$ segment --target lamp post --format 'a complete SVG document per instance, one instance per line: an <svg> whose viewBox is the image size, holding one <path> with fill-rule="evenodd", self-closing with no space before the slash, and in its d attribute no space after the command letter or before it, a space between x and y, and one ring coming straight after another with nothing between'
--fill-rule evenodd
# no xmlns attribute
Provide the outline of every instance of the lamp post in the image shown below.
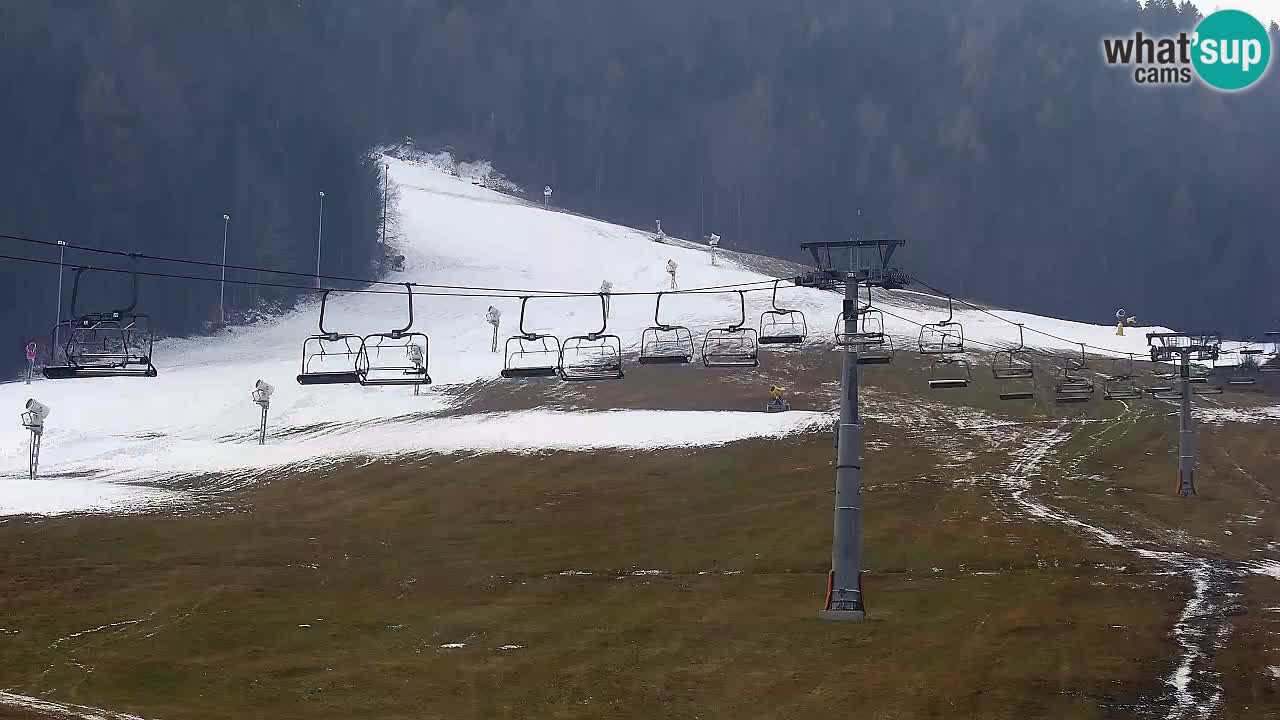
<svg viewBox="0 0 1280 720"><path fill-rule="evenodd" d="M61 305L63 290L63 270L66 242L58 239L57 243L60 249L59 264L57 305L53 337L53 343L54 347L50 348L50 363L56 362L56 355L59 338L59 334L61 319Z"/></svg>
<svg viewBox="0 0 1280 720"><path fill-rule="evenodd" d="M382 215L382 227L381 236L379 242L385 245L386 241L386 227L389 184L389 164L384 164L384 193Z"/></svg>
<svg viewBox="0 0 1280 720"><path fill-rule="evenodd" d="M323 226L323 221L324 199L325 195L324 191L319 191L320 204L317 243L316 277L315 279L317 288L321 287L320 269L321 263L321 249Z"/></svg>
<svg viewBox="0 0 1280 720"><path fill-rule="evenodd" d="M226 259L229 223L230 215L223 213L224 225L224 235L222 249L221 276L220 285L220 325L226 325L225 314L225 289Z"/></svg>

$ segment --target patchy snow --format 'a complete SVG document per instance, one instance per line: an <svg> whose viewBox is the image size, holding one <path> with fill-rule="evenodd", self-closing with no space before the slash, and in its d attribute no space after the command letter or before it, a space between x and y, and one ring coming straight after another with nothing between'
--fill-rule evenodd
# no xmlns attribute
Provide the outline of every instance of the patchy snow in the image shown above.
<svg viewBox="0 0 1280 720"><path fill-rule="evenodd" d="M441 650L442 649L460 649L466 647L466 643L447 643L439 646Z"/></svg>
<svg viewBox="0 0 1280 720"><path fill-rule="evenodd" d="M27 435L16 419L0 426L0 513L43 513L131 509L178 499L173 494L123 483L166 482L175 477L229 473L248 479L284 464L311 465L349 457L419 452L662 447L722 443L744 438L775 436L812 427L812 415L748 413L525 414L446 419L432 417L449 408L449 400L434 391L415 397L410 389L296 385L302 340L316 331L317 299L285 315L201 338L164 340L156 344L157 379L120 378L0 384L0 408L18 409L31 396L53 408L44 438L40 485L16 482L26 475ZM668 289L667 260L677 261L681 288L771 281L728 260L712 267L705 246L652 243L650 233L561 212L551 212L445 172L452 168L471 179L493 176L491 167L458 167L442 156L423 157L420 162L387 158L398 192L404 269L385 278L394 282L596 292L605 278L614 283L609 326L634 353L643 329L653 322L654 297L617 294ZM491 329L483 317L490 304L502 310L502 336L516 331L520 307L516 297L417 297L414 326L431 336L429 370L437 385L497 378L503 356L489 352ZM403 323L403 296L335 293L328 306L327 327L360 334L389 330ZM565 336L598 328L599 299L589 297L531 299L525 328ZM737 319L738 301L733 294L669 295L663 302L663 321L688 325L696 336ZM1107 322L1098 326L999 310L1000 317L1092 344L1143 354L1147 328L1134 328L1121 339ZM807 288L782 288L777 301L807 314L814 346L830 344L827 329L840 311L839 295ZM888 312L919 323L942 318L938 298L910 291L880 292L875 301ZM1016 327L962 306L955 311L973 342L1016 343ZM258 378L274 383L266 448L254 443L258 412L248 395ZM886 316L886 329L902 348L915 344L919 329L905 321ZM748 326L770 305L769 292L747 294ZM1071 350L1069 344L1027 332L1028 345ZM557 383L548 382L546 393L564 392ZM671 371L698 374L698 365Z"/></svg>
<svg viewBox="0 0 1280 720"><path fill-rule="evenodd" d="M33 481L25 477L0 477L0 515L13 515L32 514L53 515L77 512L109 511L122 512L146 509L155 505L177 501L181 496L172 492L152 487L78 478L39 478Z"/></svg>
<svg viewBox="0 0 1280 720"><path fill-rule="evenodd" d="M1252 565L1246 566L1247 570L1255 574L1265 575L1280 580L1280 561L1272 560L1267 560Z"/></svg>
<svg viewBox="0 0 1280 720"><path fill-rule="evenodd" d="M1219 407L1197 407L1196 412L1197 420L1205 424L1221 424L1229 422L1240 423L1259 423L1275 421L1280 421L1280 405L1272 405L1257 407L1241 408Z"/></svg>
<svg viewBox="0 0 1280 720"><path fill-rule="evenodd" d="M507 645L498 646L497 650L504 651L523 649L526 646L515 644L507 644Z"/></svg>
<svg viewBox="0 0 1280 720"><path fill-rule="evenodd" d="M86 706L60 703L49 700L0 691L0 708L13 707L36 712L55 718L67 718L75 720L144 720L137 716Z"/></svg>

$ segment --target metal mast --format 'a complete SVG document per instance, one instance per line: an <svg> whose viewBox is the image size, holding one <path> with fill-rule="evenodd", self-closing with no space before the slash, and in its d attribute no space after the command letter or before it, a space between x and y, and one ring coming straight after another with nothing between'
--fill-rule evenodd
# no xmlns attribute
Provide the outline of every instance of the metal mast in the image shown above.
<svg viewBox="0 0 1280 720"><path fill-rule="evenodd" d="M842 362L840 419L836 434L836 469L833 523L832 561L825 605L819 616L827 620L863 620L866 611L861 581L862 561L861 534L862 426L859 410L859 365L863 363L859 353L868 334L860 332L858 294L860 283L870 287L901 288L910 281L906 275L888 264L895 250L906 242L902 240L860 240L805 243L801 247L811 253L818 270L795 279L796 285L834 290L843 284L844 300L837 343L846 349ZM876 248L879 258L879 267L853 268L853 253L860 248ZM850 270L833 269L831 250L844 248L849 250ZM880 362L869 357L867 362ZM883 332L871 333L882 337Z"/></svg>

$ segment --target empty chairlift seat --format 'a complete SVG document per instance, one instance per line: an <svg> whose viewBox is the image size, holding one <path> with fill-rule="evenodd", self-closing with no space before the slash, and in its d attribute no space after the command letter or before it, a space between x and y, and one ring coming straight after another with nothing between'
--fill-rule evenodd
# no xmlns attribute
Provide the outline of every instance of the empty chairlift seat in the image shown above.
<svg viewBox="0 0 1280 720"><path fill-rule="evenodd" d="M664 324L660 318L660 309L662 298L665 293L659 292L655 304L654 325L642 331L640 353L638 359L639 364L686 364L691 363L695 355L695 348L691 331L685 326Z"/></svg>
<svg viewBox="0 0 1280 720"><path fill-rule="evenodd" d="M361 355L363 339L360 335L333 332L326 329L324 324L328 297L331 291L324 290L321 297L321 305L318 325L319 333L304 339L302 351L302 368L296 379L299 384L306 386L315 385L360 384L360 375L356 368Z"/></svg>
<svg viewBox="0 0 1280 720"><path fill-rule="evenodd" d="M704 337L702 352L704 367L756 367L760 364L756 332L753 328L745 328L745 295L743 291L736 291L740 301L740 317L738 322L722 328L714 328L708 331Z"/></svg>
<svg viewBox="0 0 1280 720"><path fill-rule="evenodd" d="M867 286L867 304L859 306L855 318L848 318L844 312L837 316L833 333L836 345L857 353L857 364L864 365L891 364L894 353L894 348L891 337L885 332L884 313L871 305L871 288Z"/></svg>
<svg viewBox="0 0 1280 720"><path fill-rule="evenodd" d="M432 382L428 372L429 340L425 333L411 331L414 321L414 306L412 284L406 283L408 302L408 320L406 326L384 333L374 333L363 337L356 365L356 370L360 384L366 386L413 386L428 385Z"/></svg>
<svg viewBox="0 0 1280 720"><path fill-rule="evenodd" d="M1143 395L1143 391L1134 379L1135 373L1132 353L1126 358L1115 358L1112 363L1112 373L1104 380L1103 387L1104 399L1120 401L1140 399Z"/></svg>
<svg viewBox="0 0 1280 720"><path fill-rule="evenodd" d="M560 379L568 381L619 379L624 378L621 341L617 335L607 333L606 295L600 294L602 326L600 330L566 338L562 345L558 363Z"/></svg>
<svg viewBox="0 0 1280 720"><path fill-rule="evenodd" d="M504 367L500 375L505 378L531 378L554 377L558 375L561 350L559 339L553 335L527 331L524 326L526 305L529 297L521 297L521 307L519 325L519 334L509 337L504 345Z"/></svg>
<svg viewBox="0 0 1280 720"><path fill-rule="evenodd" d="M1260 370L1259 360L1263 352L1260 348L1243 348L1237 352L1237 363L1228 377L1227 384L1231 386L1248 386L1256 384Z"/></svg>
<svg viewBox="0 0 1280 720"><path fill-rule="evenodd" d="M77 309L81 275L90 268L80 267L76 269L73 285L71 308L72 319L58 322L52 332L52 347L56 349L61 338L66 340L62 347L64 364L47 366L42 372L47 379L60 379L106 377L155 377L158 373L152 361L154 335L147 315L136 312L138 297L138 278L136 270L136 256L131 256L132 276L132 299L127 307L106 312L78 314Z"/></svg>
<svg viewBox="0 0 1280 720"><path fill-rule="evenodd" d="M1055 402L1066 404L1088 402L1095 390L1095 385L1092 379L1077 375L1072 375L1070 368L1068 366L1063 368L1063 375L1055 387Z"/></svg>
<svg viewBox="0 0 1280 720"><path fill-rule="evenodd" d="M803 342L807 335L807 324L803 311L781 308L777 304L777 293L780 280L774 281L771 303L771 309L761 314L758 338L760 344L798 344Z"/></svg>
<svg viewBox="0 0 1280 720"><path fill-rule="evenodd" d="M1020 400L1035 399L1034 362L1030 352L1026 350L1023 335L1023 325L1019 322L1019 343L1016 347L997 352L992 361L992 374L995 379L1001 381L1002 387L998 397L1002 400Z"/></svg>
<svg viewBox="0 0 1280 720"><path fill-rule="evenodd" d="M948 388L967 387L972 379L972 367L968 360L962 356L946 355L940 355L931 363L928 383L930 388L937 389Z"/></svg>

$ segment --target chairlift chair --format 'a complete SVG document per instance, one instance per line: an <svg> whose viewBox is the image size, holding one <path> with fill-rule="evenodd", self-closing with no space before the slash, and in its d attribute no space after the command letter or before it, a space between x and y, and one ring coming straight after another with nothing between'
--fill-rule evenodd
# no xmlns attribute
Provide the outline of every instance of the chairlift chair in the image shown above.
<svg viewBox="0 0 1280 720"><path fill-rule="evenodd" d="M363 337L356 364L356 370L361 386L381 386L430 385L432 381L428 373L429 341L426 334L410 330L414 323L414 313L412 283L405 283L408 301L408 318L406 326L388 332L371 334Z"/></svg>
<svg viewBox="0 0 1280 720"><path fill-rule="evenodd" d="M740 320L723 328L713 328L705 334L702 351L704 367L759 367L759 358L756 329L745 327L745 292L737 291L740 302Z"/></svg>
<svg viewBox="0 0 1280 720"><path fill-rule="evenodd" d="M561 350L559 339L553 335L528 331L524 327L526 305L529 297L525 296L521 298L520 318L518 327L519 333L508 338L504 347L504 368L501 372L502 378L527 378L554 377L558 375Z"/></svg>
<svg viewBox="0 0 1280 720"><path fill-rule="evenodd" d="M921 326L919 338L919 350L921 354L932 355L943 355L964 353L964 333L963 326L954 320L952 297L948 295L948 318L938 323L929 323Z"/></svg>
<svg viewBox="0 0 1280 720"><path fill-rule="evenodd" d="M930 388L935 389L967 387L972 379L972 367L969 361L962 356L940 355L931 363L928 383Z"/></svg>
<svg viewBox="0 0 1280 720"><path fill-rule="evenodd" d="M1129 353L1127 358L1115 358L1112 363L1112 374L1105 379L1103 385L1104 399L1113 400L1133 400L1140 399L1143 395L1143 390L1137 384L1134 378L1133 354Z"/></svg>
<svg viewBox="0 0 1280 720"><path fill-rule="evenodd" d="M1259 363L1259 372L1264 373L1273 373L1280 372L1280 331L1268 331L1263 334L1272 344L1270 358Z"/></svg>
<svg viewBox="0 0 1280 720"><path fill-rule="evenodd" d="M1083 370L1089 367L1084 343L1079 343L1080 349L1080 356L1078 359L1074 358L1068 358L1067 363L1067 367L1071 370Z"/></svg>
<svg viewBox="0 0 1280 720"><path fill-rule="evenodd" d="M358 366L363 347L363 338L358 335L334 332L326 329L324 323L327 302L331 289L322 291L318 325L319 333L305 339L302 351L302 368L296 379L299 384L305 386L316 385L359 384L361 380Z"/></svg>
<svg viewBox="0 0 1280 720"><path fill-rule="evenodd" d="M569 337L565 339L561 348L558 365L560 378L567 381L620 379L624 377L621 340L617 335L607 333L606 295L602 292L599 296L601 304L602 325L599 331Z"/></svg>
<svg viewBox="0 0 1280 720"><path fill-rule="evenodd" d="M87 267L76 267L72 290L71 311L72 319L58 322L52 332L55 347L59 336L65 332L66 341L63 347L65 364L46 366L42 374L48 379L107 377L155 377L158 373L152 361L154 338L148 315L135 312L138 300L138 276L136 268L137 255L131 254L131 303L126 307L106 312L78 314L77 309L80 280Z"/></svg>
<svg viewBox="0 0 1280 720"><path fill-rule="evenodd" d="M1064 404L1086 402L1090 400L1095 388L1095 384L1091 379L1081 376L1072 376L1070 362L1063 367L1063 374L1061 379L1055 386L1055 402Z"/></svg>
<svg viewBox="0 0 1280 720"><path fill-rule="evenodd" d="M857 349L857 363L861 365L872 364L890 364L894 354L894 348L891 337L885 332L884 313L871 304L871 287L867 286L867 303L858 307L853 331L849 332L846 327L847 315L842 311L837 317L833 333L837 346Z"/></svg>
<svg viewBox="0 0 1280 720"><path fill-rule="evenodd" d="M640 352L638 360L640 364L686 364L691 363L696 353L691 331L687 327L662 323L660 316L660 305L664 293L659 291L655 304L654 325L642 331Z"/></svg>
<svg viewBox="0 0 1280 720"><path fill-rule="evenodd" d="M861 340L857 343L858 347L857 363L861 365L870 364L878 365L891 363L894 355L894 347L891 336L884 329L884 317L883 312L872 307L866 307L861 313L859 320L859 331L857 335Z"/></svg>
<svg viewBox="0 0 1280 720"><path fill-rule="evenodd" d="M1025 347L1023 332L1023 324L1018 323L1019 335L1019 342L1017 346L1006 350L997 351L992 361L991 369L993 377L1004 382L1004 387L999 394L1000 400L1023 400L1035 398L1034 381L1034 364L1031 353ZM1032 381L1027 384L1020 381Z"/></svg>
<svg viewBox="0 0 1280 720"><path fill-rule="evenodd" d="M758 335L759 344L798 344L803 342L807 335L807 325L804 313L798 310L786 309L778 307L776 299L780 279L774 281L770 310L766 310L760 317L760 327Z"/></svg>
<svg viewBox="0 0 1280 720"><path fill-rule="evenodd" d="M1252 348L1242 348L1237 352L1238 360L1233 371L1228 377L1227 384L1231 386L1248 386L1256 384L1259 370L1258 356L1263 353L1260 349Z"/></svg>

